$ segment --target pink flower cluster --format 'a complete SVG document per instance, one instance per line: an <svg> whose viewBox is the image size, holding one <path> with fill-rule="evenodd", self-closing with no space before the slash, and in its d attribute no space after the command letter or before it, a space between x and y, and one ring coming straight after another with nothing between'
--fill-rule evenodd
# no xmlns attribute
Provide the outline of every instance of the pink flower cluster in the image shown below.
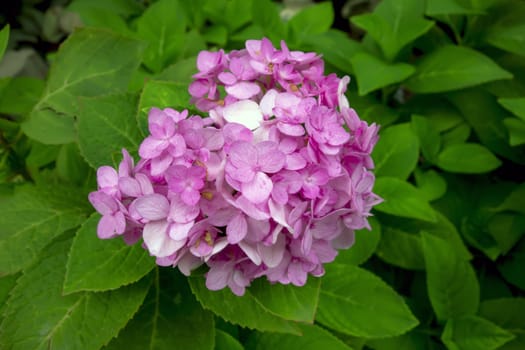
<svg viewBox="0 0 525 350"><path fill-rule="evenodd" d="M333 261L339 249L351 247L356 229L369 228L367 219L373 206L382 200L372 192L374 180L371 152L377 140L378 127L360 120L344 96L349 77L340 79L334 74L324 75L324 63L317 54L289 50L283 41L279 51L268 39L246 41L246 49L229 52L200 52L197 61L198 72L189 88L193 103L208 116L189 116L187 111L152 108L149 113L149 135L139 147L140 160L136 166L127 151L123 150L124 157L117 170L107 166L97 169L99 190L91 193L88 199L102 216L98 226L98 236L105 239L122 236L129 245L140 240L159 265L177 267L186 275L202 264L207 264L206 286L213 291L228 287L237 295L242 295L253 279L264 276L270 281L301 286L306 283L308 274L320 277L324 272L323 264Z"/></svg>

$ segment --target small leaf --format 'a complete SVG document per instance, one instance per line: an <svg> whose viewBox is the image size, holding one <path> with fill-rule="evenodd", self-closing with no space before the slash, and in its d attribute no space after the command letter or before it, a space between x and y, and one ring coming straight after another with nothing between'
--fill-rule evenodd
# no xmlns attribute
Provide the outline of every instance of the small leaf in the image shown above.
<svg viewBox="0 0 525 350"><path fill-rule="evenodd" d="M470 143L464 143L462 144L452 144L445 148L438 156L436 164L442 169L450 172L472 174L485 173L493 170L497 168L502 164L500 160L493 155L489 150L480 144Z"/></svg>
<svg viewBox="0 0 525 350"><path fill-rule="evenodd" d="M498 245L501 250L502 254L507 254L520 239L524 235L525 231L523 228L525 227L525 215L521 214L504 212L505 213L497 213L490 218L487 229Z"/></svg>
<svg viewBox="0 0 525 350"><path fill-rule="evenodd" d="M521 145L525 143L525 122L519 119L515 118L504 118L503 122L507 128L509 133L509 144L512 146L517 146Z"/></svg>
<svg viewBox="0 0 525 350"><path fill-rule="evenodd" d="M43 143L50 144L57 144L68 143L76 141L73 116L78 114L77 96L92 97L112 93L122 92L126 90L131 74L140 63L140 55L143 49L143 44L135 40L129 39L105 30L83 28L74 33L62 44L53 61L43 96L33 109L28 120L22 124L23 131L30 137Z"/></svg>
<svg viewBox="0 0 525 350"><path fill-rule="evenodd" d="M503 260L499 261L498 265L498 269L501 274L505 279L509 283L525 291L525 275L523 272L523 266L525 266L525 253L522 249L517 251L513 251L509 254Z"/></svg>
<svg viewBox="0 0 525 350"><path fill-rule="evenodd" d="M446 192L447 188L447 184L444 178L440 175L435 170L431 169L425 172L416 169L414 174L418 188L425 196L428 201L433 201L442 197Z"/></svg>
<svg viewBox="0 0 525 350"><path fill-rule="evenodd" d="M376 252L377 256L389 264L410 270L423 270L425 266L420 235L416 233L409 233L393 227L385 226L383 230L384 231L380 242Z"/></svg>
<svg viewBox="0 0 525 350"><path fill-rule="evenodd" d="M449 242L428 233L423 233L422 238L424 257L427 274L427 284L428 292L432 306L439 320L443 321L451 318L474 314L478 309L480 291L478 282L474 270L468 261L458 255Z"/></svg>
<svg viewBox="0 0 525 350"><path fill-rule="evenodd" d="M320 283L320 279L310 278L305 286L299 287L291 285L286 285L278 284L270 285L268 282L261 279L255 280L249 290L256 300L264 307L273 313L287 320L309 323L313 323L319 296Z"/></svg>
<svg viewBox="0 0 525 350"><path fill-rule="evenodd" d="M525 215L525 183L521 183L512 190L512 191L496 209L498 211L503 211L507 210L519 212Z"/></svg>
<svg viewBox="0 0 525 350"><path fill-rule="evenodd" d="M353 70L357 78L359 95L362 96L367 94L370 92L392 84L398 83L403 81L412 75L415 71L414 67L405 63L400 63L390 64L379 59L372 55L365 52L361 52L354 55L351 59Z"/></svg>
<svg viewBox="0 0 525 350"><path fill-rule="evenodd" d="M472 128L466 122L462 122L450 130L442 134L441 137L442 148L446 148L450 145L455 144L464 144L468 139L471 134Z"/></svg>
<svg viewBox="0 0 525 350"><path fill-rule="evenodd" d="M214 350L215 332L213 314L202 309L191 293L186 280L181 274L172 269L164 269L156 268L154 276L153 284L142 306L133 318L119 334L104 350L163 350L167 349L180 350L186 349L199 350Z"/></svg>
<svg viewBox="0 0 525 350"><path fill-rule="evenodd" d="M376 168L375 172L378 177L383 176L389 176L398 178L403 180L407 179L412 172L416 167L419 155L419 143L417 137L408 123L403 123L388 127L381 131L379 141L374 149L372 156L375 162Z"/></svg>
<svg viewBox="0 0 525 350"><path fill-rule="evenodd" d="M209 309L217 315L230 322L247 328L280 333L288 333L297 334L300 332L293 323L289 322L278 316L262 305L251 293L248 288L243 297L236 296L229 290L225 289L217 291L212 291L207 289L203 276L193 276L189 278L190 286L197 299L205 309Z"/></svg>
<svg viewBox="0 0 525 350"><path fill-rule="evenodd" d="M0 61L1 61L5 52L9 39L10 28L9 24L6 24L0 31Z"/></svg>
<svg viewBox="0 0 525 350"><path fill-rule="evenodd" d="M525 97L523 98L502 98L498 99L498 102L505 108L511 112L522 120L525 121Z"/></svg>
<svg viewBox="0 0 525 350"><path fill-rule="evenodd" d="M515 336L511 333L499 327L486 319L473 315L460 318L448 320L441 338L442 340L449 349L474 350L482 349L491 350L499 349L504 344L512 340Z"/></svg>
<svg viewBox="0 0 525 350"><path fill-rule="evenodd" d="M362 229L355 232L355 243L351 248L339 251L335 262L343 264L359 265L367 261L374 253L381 238L381 226L378 220L374 217L370 217L368 220L373 230Z"/></svg>
<svg viewBox="0 0 525 350"><path fill-rule="evenodd" d="M2 228L0 236L0 275L13 273L29 265L49 242L62 233L79 225L84 221L89 210L87 199L78 188L67 186L49 185L44 186L32 186L28 185L16 188L14 196L3 198L0 202L0 224Z"/></svg>
<svg viewBox="0 0 525 350"><path fill-rule="evenodd" d="M351 17L352 22L366 31L380 46L387 60L392 61L399 51L405 46L428 31L435 23L423 18L424 3L417 0L383 0L375 9L373 13Z"/></svg>
<svg viewBox="0 0 525 350"><path fill-rule="evenodd" d="M314 34L319 34L327 31L332 25L334 18L333 8L331 2L328 1L305 7L291 18L288 23L291 29L301 36L308 36Z"/></svg>
<svg viewBox="0 0 525 350"><path fill-rule="evenodd" d="M415 133L419 137L419 142L423 155L428 161L433 162L435 161L440 149L441 145L441 141L439 133L434 129L428 119L422 116L416 115L412 115L411 121L411 125Z"/></svg>
<svg viewBox="0 0 525 350"><path fill-rule="evenodd" d="M255 345L249 349L258 350L266 350L270 349L275 350L316 350L320 349L341 350L350 350L352 349L335 336L326 330L316 325L301 325L300 328L303 334L301 336L285 334L259 333L254 333L247 343Z"/></svg>
<svg viewBox="0 0 525 350"><path fill-rule="evenodd" d="M501 299L497 299L487 300L481 303L479 313L480 316L494 323L500 327L513 333L517 337L500 348L502 350L520 350L525 342L525 298L503 298Z"/></svg>
<svg viewBox="0 0 525 350"><path fill-rule="evenodd" d="M121 149L125 148L133 155L137 153L139 145L142 139L136 121L132 116L136 114L137 100L136 96L127 94L119 94L117 95L109 95L93 98L87 98L81 99L81 111L78 120L78 140L81 152L88 162L94 168L98 168L99 166L112 164L115 157L120 158Z"/></svg>
<svg viewBox="0 0 525 350"><path fill-rule="evenodd" d="M216 329L215 332L215 350L244 350L244 348L238 340L233 337L228 333L225 332L218 329Z"/></svg>
<svg viewBox="0 0 525 350"><path fill-rule="evenodd" d="M93 214L84 223L78 231L72 245L67 264L67 271L64 284L64 294L80 291L101 291L114 289L137 281L154 268L155 262L148 252L138 244L131 246L126 245L121 239L102 240L97 237L96 230L100 218L100 214Z"/></svg>
<svg viewBox="0 0 525 350"><path fill-rule="evenodd" d="M504 70L486 56L475 50L464 47L448 45L440 48L424 57L418 66L415 75L406 82L407 87L415 93L434 93L455 90L496 80L513 78L512 74Z"/></svg>
<svg viewBox="0 0 525 350"><path fill-rule="evenodd" d="M435 213L423 194L416 188L412 185L396 178L386 177L379 177L376 181L374 188L375 193L384 199L384 202L374 207L379 211L398 216L418 219L432 222L436 221Z"/></svg>
<svg viewBox="0 0 525 350"><path fill-rule="evenodd" d="M525 6L522 2L517 1L513 2L502 2L491 14L492 20L486 30L485 41L496 47L521 56L521 57L525 57L525 24L523 21L525 14Z"/></svg>
<svg viewBox="0 0 525 350"><path fill-rule="evenodd" d="M0 348L5 349L69 349L98 350L120 331L137 310L143 301L149 286L148 280L114 291L102 293L78 293L67 296L62 296L62 287L68 251L72 241L66 237L60 237L43 251L40 260L25 271L18 281L7 303L6 316L0 327Z"/></svg>
<svg viewBox="0 0 525 350"><path fill-rule="evenodd" d="M190 108L190 96L188 92L188 84L182 83L163 81L149 80L145 85L141 95L137 115L137 121L141 130L143 135L149 135L148 126L148 114L151 107L164 108L169 107L181 111Z"/></svg>
<svg viewBox="0 0 525 350"><path fill-rule="evenodd" d="M355 266L332 263L326 266L326 274L323 278L318 311L316 320L328 327L340 332L358 337L372 338L394 336L404 333L417 325L418 321L412 314L401 297L390 287L379 278L370 272Z"/></svg>

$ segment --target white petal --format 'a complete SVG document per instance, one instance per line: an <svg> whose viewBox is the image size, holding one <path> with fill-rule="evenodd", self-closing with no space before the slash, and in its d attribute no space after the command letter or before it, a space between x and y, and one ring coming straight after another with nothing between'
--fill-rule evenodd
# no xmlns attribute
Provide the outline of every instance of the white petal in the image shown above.
<svg viewBox="0 0 525 350"><path fill-rule="evenodd" d="M243 125L251 130L253 130L259 127L260 123L263 119L263 115L258 104L256 102L249 100L242 100L227 106L223 108L223 116L226 121L231 122L238 123Z"/></svg>

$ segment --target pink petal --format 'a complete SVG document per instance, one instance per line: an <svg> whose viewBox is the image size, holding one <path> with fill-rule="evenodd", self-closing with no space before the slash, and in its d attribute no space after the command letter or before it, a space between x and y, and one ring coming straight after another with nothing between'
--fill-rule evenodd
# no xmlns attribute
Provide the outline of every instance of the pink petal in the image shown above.
<svg viewBox="0 0 525 350"><path fill-rule="evenodd" d="M277 144L271 141L264 141L256 144L257 154L257 163L261 168L261 170L267 173L275 173L282 169L284 165L286 158L285 154L277 149Z"/></svg>
<svg viewBox="0 0 525 350"><path fill-rule="evenodd" d="M206 275L206 287L210 290L218 290L222 289L227 286L228 282L233 271L234 265L232 262L214 264L210 269Z"/></svg>
<svg viewBox="0 0 525 350"><path fill-rule="evenodd" d="M239 141L234 143L230 146L230 150L228 156L229 160L234 167L242 169L245 168L249 168L256 164L257 160L257 149L251 144L247 142L243 141Z"/></svg>
<svg viewBox="0 0 525 350"><path fill-rule="evenodd" d="M95 192L91 192L88 197L89 200L93 206L100 214L104 215L111 214L118 210L118 205L114 198L105 193L101 191L97 191Z"/></svg>
<svg viewBox="0 0 525 350"><path fill-rule="evenodd" d="M117 186L118 184L118 176L116 171L114 168L107 166L103 166L97 169L97 181L100 188L113 187Z"/></svg>
<svg viewBox="0 0 525 350"><path fill-rule="evenodd" d="M138 181L130 177L122 177L119 181L119 188L121 192L127 196L134 197L138 197L142 195L142 191L140 185Z"/></svg>
<svg viewBox="0 0 525 350"><path fill-rule="evenodd" d="M273 109L275 106L275 100L278 93L276 90L272 89L268 90L261 100L260 103L260 107L263 114L265 116L269 117L274 115Z"/></svg>
<svg viewBox="0 0 525 350"><path fill-rule="evenodd" d="M263 210L256 205L245 197L241 195L235 202L238 208L242 210L246 215L256 220L267 220L271 217L268 212Z"/></svg>
<svg viewBox="0 0 525 350"><path fill-rule="evenodd" d="M113 238L118 235L115 233L115 229L116 225L115 218L111 215L104 215L100 220L97 227L97 234L100 239L108 239Z"/></svg>
<svg viewBox="0 0 525 350"><path fill-rule="evenodd" d="M178 196L174 196L171 200L171 205L169 213L169 218L175 222L180 223L187 223L193 221L198 215L200 211L199 207L194 206L190 206L183 202Z"/></svg>
<svg viewBox="0 0 525 350"><path fill-rule="evenodd" d="M156 176L162 175L169 167L171 164L173 160L173 158L170 154L166 152L159 157L156 157L151 160L151 175Z"/></svg>
<svg viewBox="0 0 525 350"><path fill-rule="evenodd" d="M156 138L152 136L148 136L141 144L139 148L139 155L143 158L147 159L151 159L156 157L160 155L169 145L168 141L161 139Z"/></svg>
<svg viewBox="0 0 525 350"><path fill-rule="evenodd" d="M260 255L256 248L252 245L244 241L240 241L238 245L252 262L257 266L261 264L262 260Z"/></svg>
<svg viewBox="0 0 525 350"><path fill-rule="evenodd" d="M302 125L279 122L277 125L278 128L283 134L291 136L301 136L305 134L305 130L303 126Z"/></svg>
<svg viewBox="0 0 525 350"><path fill-rule="evenodd" d="M227 225L226 232L229 243L236 244L242 240L246 236L247 232L247 223L243 214L239 214L234 217Z"/></svg>
<svg viewBox="0 0 525 350"><path fill-rule="evenodd" d="M259 85L255 83L247 82L239 82L232 85L225 87L226 92L232 96L238 99L248 99L256 95L261 91Z"/></svg>
<svg viewBox="0 0 525 350"><path fill-rule="evenodd" d="M300 262L291 262L289 266L288 267L288 272L287 274L290 281L293 285L300 286L304 286L306 283L307 277L307 273L303 270L302 265Z"/></svg>
<svg viewBox="0 0 525 350"><path fill-rule="evenodd" d="M143 234L143 239L146 246L151 254L159 258L166 257L174 253L184 245L179 242L173 240L167 235L168 223L165 219L160 221L155 221L147 223L144 227Z"/></svg>
<svg viewBox="0 0 525 350"><path fill-rule="evenodd" d="M272 268L277 267L281 262L283 258L285 249L285 245L286 241L283 235L280 235L277 239L276 243L273 245L267 246L263 244L258 244L258 250L260 254L262 261L267 267Z"/></svg>
<svg viewBox="0 0 525 350"><path fill-rule="evenodd" d="M267 200L273 188L273 184L270 178L265 174L261 172L257 172L254 178L251 182L241 184L241 188L243 196L249 200L254 203L261 203Z"/></svg>
<svg viewBox="0 0 525 350"><path fill-rule="evenodd" d="M138 213L145 219L152 221L163 219L167 217L169 210L170 206L169 202L165 196L155 193L153 193L139 198L135 200L135 208Z"/></svg>
<svg viewBox="0 0 525 350"><path fill-rule="evenodd" d="M181 224L177 223L173 223L170 225L169 232L169 236L174 240L179 241L184 240L188 238L188 234L191 229L194 225L194 221L189 221L191 222Z"/></svg>

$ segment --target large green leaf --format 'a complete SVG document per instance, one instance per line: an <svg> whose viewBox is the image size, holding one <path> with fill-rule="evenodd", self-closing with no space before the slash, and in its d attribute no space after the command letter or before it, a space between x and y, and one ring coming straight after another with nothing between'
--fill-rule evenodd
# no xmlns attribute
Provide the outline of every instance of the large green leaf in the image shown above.
<svg viewBox="0 0 525 350"><path fill-rule="evenodd" d="M383 0L375 9L373 13L351 17L351 21L358 26L364 29L380 46L387 60L391 61L403 47L425 33L433 26L434 22L424 19L423 15L424 3L418 0Z"/></svg>
<svg viewBox="0 0 525 350"><path fill-rule="evenodd" d="M497 168L502 164L500 160L493 155L488 149L481 145L476 143L461 143L450 145L441 151L438 156L436 164L442 169L450 172L472 174L485 173L493 170Z"/></svg>
<svg viewBox="0 0 525 350"><path fill-rule="evenodd" d="M407 179L412 172L416 167L419 155L419 143L417 137L408 123L402 123L381 130L380 139L373 151L372 156L375 162L376 168L375 172L378 177L383 176L389 176L396 177L403 180Z"/></svg>
<svg viewBox="0 0 525 350"><path fill-rule="evenodd" d="M316 350L320 349L341 350L350 350L352 349L335 336L326 330L316 325L301 325L300 328L303 334L301 336L286 334L260 333L254 333L247 343L254 345L249 349L258 350Z"/></svg>
<svg viewBox="0 0 525 350"><path fill-rule="evenodd" d="M511 340L515 337L512 333L501 328L489 321L480 317L472 315L448 320L441 338L448 349L459 350L480 350L478 349L491 350L500 349L500 347Z"/></svg>
<svg viewBox="0 0 525 350"><path fill-rule="evenodd" d="M368 271L355 266L333 263L326 266L326 274L323 278L318 311L316 318L322 324L339 332L359 337L369 338L395 336L404 333L417 325L418 321L412 314L401 297L389 286L378 277Z"/></svg>
<svg viewBox="0 0 525 350"><path fill-rule="evenodd" d="M6 316L0 327L0 348L16 350L33 349L37 350L50 349L63 349L98 350L120 331L138 309L147 292L149 284L148 280L114 291L102 293L78 293L67 296L62 296L62 286L66 268L67 254L72 240L62 237L49 245L42 253L41 259L25 271L18 281L7 303Z"/></svg>
<svg viewBox="0 0 525 350"><path fill-rule="evenodd" d="M137 21L137 29L139 37L150 43L144 54L144 64L153 71L158 73L176 58L185 44L186 17L183 6L181 6L178 0L161 0L152 4Z"/></svg>
<svg viewBox="0 0 525 350"><path fill-rule="evenodd" d="M29 77L16 77L10 79L6 87L0 91L0 113L9 114L25 115L30 112L39 99L44 89L45 83L43 80Z"/></svg>
<svg viewBox="0 0 525 350"><path fill-rule="evenodd" d="M280 17L278 4L270 0L253 0L251 16L254 24L256 24L263 32L269 38L276 44L281 40L285 34L286 29L283 22ZM233 14L233 16L240 16L237 14Z"/></svg>
<svg viewBox="0 0 525 350"><path fill-rule="evenodd" d="M474 314L477 310L479 303L479 284L474 271L470 263L458 254L450 243L443 239L427 233L423 233L422 238L424 257L427 274L427 284L428 292L432 306L439 320L443 321L451 318L466 315Z"/></svg>
<svg viewBox="0 0 525 350"><path fill-rule="evenodd" d="M508 1L506 2L502 2L502 6L498 7L491 15L493 19L486 30L485 39L488 43L496 47L521 56L525 57L525 23L523 19L525 15L525 3L518 1Z"/></svg>
<svg viewBox="0 0 525 350"><path fill-rule="evenodd" d="M523 290L525 290L525 275L523 272L523 266L525 266L525 247L522 246L521 249L516 249L516 251L512 251L502 260L498 262L498 269L506 281L514 285Z"/></svg>
<svg viewBox="0 0 525 350"><path fill-rule="evenodd" d="M382 237L376 252L377 256L386 262L392 265L411 270L423 270L425 266L420 235L416 233L409 233L394 227L384 226Z"/></svg>
<svg viewBox="0 0 525 350"><path fill-rule="evenodd" d="M87 197L77 188L67 186L49 185L35 186L27 185L16 188L14 196L0 199L0 228L0 275L13 273L25 267L35 259L41 250L54 238L62 233L79 225L84 221L89 210Z"/></svg>
<svg viewBox="0 0 525 350"><path fill-rule="evenodd" d="M163 270L157 269L155 273L154 282L143 305L135 316L113 341L104 350L119 350L123 349L132 350L184 350L188 349L203 350L214 350L215 332L212 312L204 311L192 294L184 277L174 270Z"/></svg>
<svg viewBox="0 0 525 350"><path fill-rule="evenodd" d="M148 113L151 107L164 108L169 107L181 111L190 108L190 96L188 90L188 84L183 83L163 81L149 80L145 85L141 95L137 115L137 119L140 129L144 135L148 135Z"/></svg>
<svg viewBox="0 0 525 350"><path fill-rule="evenodd" d="M229 333L216 329L215 332L215 350L244 350L244 347L240 344L238 340L231 336Z"/></svg>
<svg viewBox="0 0 525 350"><path fill-rule="evenodd" d="M425 172L418 169L414 172L416 183L418 188L425 196L428 201L432 201L441 198L446 192L447 188L447 184L445 180L439 173L432 169Z"/></svg>
<svg viewBox="0 0 525 350"><path fill-rule="evenodd" d="M310 278L305 286L299 287L291 285L276 284L270 285L267 281L260 279L256 280L250 288L250 292L260 304L271 312L285 319L293 321L298 321L308 323L313 323L318 302L320 285L320 279L316 278Z"/></svg>
<svg viewBox="0 0 525 350"><path fill-rule="evenodd" d="M455 92L447 96L452 102L461 112L466 120L473 128L476 134L484 145L488 147L493 152L511 160L519 164L525 164L525 148L511 147L508 140L508 132L503 122L504 117L510 115L497 102L496 98L489 93L481 89L469 89Z"/></svg>
<svg viewBox="0 0 525 350"><path fill-rule="evenodd" d="M243 297L236 296L228 289L213 291L207 289L203 276L192 276L189 280L192 291L203 307L212 311L217 315L230 322L247 328L273 332L298 334L300 332L295 325L278 316L269 309L260 303L252 294L248 288Z"/></svg>
<svg viewBox="0 0 525 350"><path fill-rule="evenodd" d="M497 299L487 300L481 303L480 306L479 315L484 318L493 322L500 327L513 333L516 337L511 341L507 343L499 349L504 350L520 350L525 342L525 298L503 298L501 299Z"/></svg>
<svg viewBox="0 0 525 350"><path fill-rule="evenodd" d="M405 63L389 63L385 62L371 54L364 52L360 52L352 56L351 60L354 72L357 78L359 95L363 96L370 92L384 87L389 85L403 81L412 75L415 71L414 67Z"/></svg>
<svg viewBox="0 0 525 350"><path fill-rule="evenodd" d="M81 109L78 120L78 140L81 152L91 166L95 168L104 165L109 165L113 163L115 158L120 158L122 148L126 148L132 155L136 155L142 138L134 116L137 109L137 99L134 95L124 94L119 94L115 95L109 95L93 98L85 98L81 100Z"/></svg>
<svg viewBox="0 0 525 350"><path fill-rule="evenodd" d="M336 260L337 263L359 265L367 261L374 253L381 238L381 226L379 221L374 216L368 219L373 230L363 229L355 232L355 243L351 248L339 251Z"/></svg>
<svg viewBox="0 0 525 350"><path fill-rule="evenodd" d="M306 7L296 14L289 20L288 25L297 35L302 36L309 36L309 35L322 33L330 29L334 19L334 11L331 2L328 1Z"/></svg>
<svg viewBox="0 0 525 350"><path fill-rule="evenodd" d="M435 130L429 120L423 116L417 115L412 115L411 121L411 125L415 133L418 137L422 153L426 160L433 162L435 161L439 151L441 147L441 141L440 136L437 130Z"/></svg>
<svg viewBox="0 0 525 350"><path fill-rule="evenodd" d="M101 291L114 289L137 281L149 272L155 265L154 259L139 243L129 247L120 239L101 240L96 236L97 225L100 218L100 214L93 214L81 227L78 231L72 245L67 264L67 271L64 284L64 294L80 291Z"/></svg>
<svg viewBox="0 0 525 350"><path fill-rule="evenodd" d="M87 28L78 30L63 43L54 59L43 96L33 109L28 120L22 124L23 131L30 137L43 143L54 144L69 143L75 141L75 133L73 116L78 114L77 98L81 96L90 97L125 91L132 73L140 63L140 56L144 46L141 42L123 37L105 30Z"/></svg>
<svg viewBox="0 0 525 350"><path fill-rule="evenodd" d="M424 194L415 187L409 183L393 177L378 177L376 181L374 188L375 193L385 200L375 207L376 210L390 214L409 218L413 218L432 222L436 221L436 217L435 212L429 204Z"/></svg>
<svg viewBox="0 0 525 350"><path fill-rule="evenodd" d="M455 90L484 83L495 80L506 79L512 78L512 74L504 70L489 58L479 52L469 48L450 45L446 45L425 56L418 65L416 72L406 83L410 90L417 93L434 93Z"/></svg>
<svg viewBox="0 0 525 350"><path fill-rule="evenodd" d="M10 27L9 24L6 24L0 31L0 60L2 60L5 50L6 50L9 38Z"/></svg>

